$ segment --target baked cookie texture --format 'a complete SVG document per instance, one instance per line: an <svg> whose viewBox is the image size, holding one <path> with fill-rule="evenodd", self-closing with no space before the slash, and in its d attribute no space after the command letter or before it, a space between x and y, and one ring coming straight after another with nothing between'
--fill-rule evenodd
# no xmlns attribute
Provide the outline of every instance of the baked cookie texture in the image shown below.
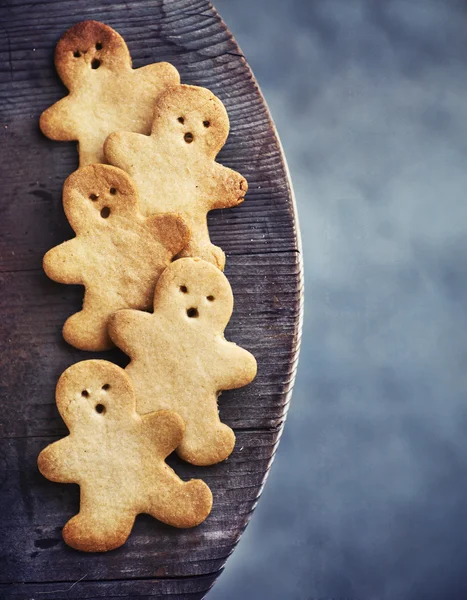
<svg viewBox="0 0 467 600"><path fill-rule="evenodd" d="M206 214L211 210L236 206L243 201L248 188L246 179L236 172L216 162L215 158L225 143L229 132L229 119L224 105L213 93L204 88L186 85L180 85L161 94L155 104L154 119L150 136L124 131L114 132L107 138L104 148L106 159L109 163L121 168L130 174L136 183L141 200L141 209L144 214L175 212L183 216L192 233L190 241L179 256L197 256L224 269L225 256L222 250L210 242Z"/></svg>
<svg viewBox="0 0 467 600"><path fill-rule="evenodd" d="M55 63L58 74L69 91L68 95L47 109L40 117L40 128L47 137L61 141L78 141L80 166L104 162L103 144L107 136L114 131L124 130L150 134L153 117L154 103L158 96L168 88L180 84L180 76L175 67L166 62L156 63L132 70L132 62L126 43L120 35L110 27L97 21L83 21L71 27L58 42L55 53Z"/></svg>
<svg viewBox="0 0 467 600"><path fill-rule="evenodd" d="M171 264L161 276L155 289L153 314L134 310L120 310L109 319L109 332L114 343L132 358L126 370L135 387L138 412L142 414L162 409L173 409L184 419L186 426L185 436L176 450L181 458L195 465L212 465L230 456L235 443L235 435L231 428L219 420L217 399L221 391L245 386L253 380L256 374L256 360L249 352L224 338L224 330L228 323L233 309L233 297L230 285L224 274L215 266L198 258L182 258Z"/></svg>
<svg viewBox="0 0 467 600"><path fill-rule="evenodd" d="M104 552L121 546L129 536L136 516L141 513L146 513L167 524L181 528L193 527L205 520L212 508L212 495L207 485L200 480L182 481L165 462L165 458L177 447L183 437L184 425L182 418L172 411L162 411L141 416L135 412L135 397L130 378L120 367L106 361L90 360L77 363L65 371L58 381L56 393L57 407L70 432L68 436L46 447L39 455L38 466L41 473L52 482L77 483L80 487L80 511L64 527L63 536L66 543L76 549L89 552Z"/></svg>
<svg viewBox="0 0 467 600"><path fill-rule="evenodd" d="M155 285L161 273L179 251L185 246L189 239L189 231L183 220L179 216L167 214L145 217L139 212L137 192L131 179L123 170L107 165L90 165L77 170L64 183L63 202L65 213L77 236L50 250L44 257L43 266L46 273L51 279L64 284L82 284L85 288L83 307L81 311L71 316L64 325L63 334L66 341L79 349L94 351L104 350L113 346L107 331L108 318L118 309L127 308L151 309Z"/></svg>

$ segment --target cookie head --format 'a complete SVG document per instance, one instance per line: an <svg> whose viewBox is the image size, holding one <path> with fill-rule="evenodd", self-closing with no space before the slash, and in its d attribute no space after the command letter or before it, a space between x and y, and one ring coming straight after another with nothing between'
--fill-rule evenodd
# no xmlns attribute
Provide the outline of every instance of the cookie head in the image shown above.
<svg viewBox="0 0 467 600"><path fill-rule="evenodd" d="M181 258L172 263L163 273L156 287L154 302L154 309L164 311L167 315L170 311L173 320L182 321L186 326L199 328L203 330L222 329L227 325L233 310L233 296L229 282L222 272L212 264L198 258Z"/></svg>
<svg viewBox="0 0 467 600"><path fill-rule="evenodd" d="M122 37L110 27L97 21L84 21L73 26L62 36L57 45L55 53L55 64L60 77L69 90L83 86L83 82L88 82L92 85L93 78L100 77L104 72L115 71L125 68L131 68L131 60L128 49Z"/></svg>
<svg viewBox="0 0 467 600"><path fill-rule="evenodd" d="M115 167L97 164L84 167L79 169L69 176L64 185L63 196L63 203L65 212L70 223L75 230L86 227L111 225L114 216L130 216L136 213L138 200L137 193L132 180L124 171Z"/></svg>
<svg viewBox="0 0 467 600"><path fill-rule="evenodd" d="M194 86L182 85L165 92L159 99L155 108L155 115L152 132L177 148L182 148L189 152L200 152L210 157L215 157L225 143L229 130L229 122L226 110L221 101L207 89Z"/></svg>
<svg viewBox="0 0 467 600"><path fill-rule="evenodd" d="M58 382L56 392L57 407L68 428L76 424L86 424L86 426L107 427L113 422L118 422L122 419L128 419L129 415L135 410L135 400L133 388L130 380L123 369L112 363L101 360L87 360L74 364L63 373Z"/></svg>

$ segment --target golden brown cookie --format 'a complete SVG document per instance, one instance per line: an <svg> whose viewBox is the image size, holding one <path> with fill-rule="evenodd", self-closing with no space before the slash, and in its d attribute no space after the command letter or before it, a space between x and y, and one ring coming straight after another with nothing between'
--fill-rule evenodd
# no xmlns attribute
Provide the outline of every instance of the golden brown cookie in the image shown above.
<svg viewBox="0 0 467 600"><path fill-rule="evenodd" d="M162 93L155 106L155 116L150 137L122 131L111 134L105 143L104 149L107 162L123 169L134 178L141 200L141 209L144 214L176 212L183 216L193 234L190 241L181 256L198 256L224 269L225 257L221 249L211 244L207 224L207 213L213 209L233 207L242 202L247 190L247 182L240 174L217 163L215 159L227 139L229 128L228 115L222 102L206 88L182 85Z"/></svg>
<svg viewBox="0 0 467 600"><path fill-rule="evenodd" d="M123 130L149 134L153 117L154 102L159 95L169 87L178 85L180 81L178 71L169 63L157 63L133 70L130 54L123 38L109 26L96 21L83 21L71 27L58 42L55 53L55 64L60 77L70 93L45 111L40 117L40 126L43 133L51 139L63 141L79 141L80 166L104 162L103 145L106 138L111 132Z"/></svg>
<svg viewBox="0 0 467 600"><path fill-rule="evenodd" d="M57 385L56 395L57 407L70 432L68 436L46 447L38 456L39 471L51 481L80 484L80 511L64 527L63 536L66 543L76 549L89 552L104 552L121 546L129 536L136 516L141 513L146 513L167 524L181 528L193 527L203 522L211 511L212 495L207 485L200 480L182 481L165 462L165 458L177 447L183 437L184 423L180 416L170 410L139 416L135 410L135 394L130 379L123 369L109 362L100 360L88 360L73 365L63 373Z"/></svg>
<svg viewBox="0 0 467 600"><path fill-rule="evenodd" d="M236 441L232 429L219 420L217 398L221 391L241 387L251 382L256 374L256 361L250 353L235 344L225 340L224 333L233 309L233 297L229 282L222 272L211 264L200 259L182 258L171 264L160 277L154 296L154 314L131 310L122 310L113 315L109 323L109 331L114 343L132 358L126 370L134 384L137 401L137 410L142 414L161 409L173 409L185 420L186 432L177 452L183 459L196 465L211 465L229 457Z"/></svg>
<svg viewBox="0 0 467 600"><path fill-rule="evenodd" d="M118 309L127 308L147 309L151 307L155 285L160 274L173 258L186 244L189 238L189 231L181 218L168 214L145 217L138 211L138 196L131 179L124 171L108 165L89 165L74 172L65 182L63 193L63 202L66 215L75 233L76 237L52 249L45 255L43 264L46 274L55 281L67 284L81 284L85 286L83 309L69 318L64 325L63 334L67 342L80 349L96 351L108 349L112 344L107 332L107 321L111 314Z"/></svg>

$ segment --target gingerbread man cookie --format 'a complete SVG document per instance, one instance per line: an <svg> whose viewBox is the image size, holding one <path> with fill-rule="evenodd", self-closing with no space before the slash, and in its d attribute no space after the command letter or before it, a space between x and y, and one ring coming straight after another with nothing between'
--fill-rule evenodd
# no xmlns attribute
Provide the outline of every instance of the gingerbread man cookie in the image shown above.
<svg viewBox="0 0 467 600"><path fill-rule="evenodd" d="M91 552L104 552L121 546L129 536L136 516L141 513L146 513L167 524L181 528L193 527L203 522L211 511L212 495L207 485L200 480L182 481L165 462L165 458L177 447L183 437L184 423L180 416L170 410L139 416L135 410L135 397L131 381L123 369L107 361L90 360L77 363L64 372L58 382L56 394L57 407L70 432L68 436L46 447L38 457L39 470L45 477L55 482L80 484L80 511L64 527L63 536L66 543L75 549Z"/></svg>
<svg viewBox="0 0 467 600"><path fill-rule="evenodd" d="M209 210L236 206L243 201L248 187L245 179L238 173L215 162L215 158L227 139L229 128L228 115L222 102L207 89L193 86L182 85L165 92L159 98L155 107L155 116L150 137L122 131L111 134L105 143L104 150L108 162L125 170L134 178L141 200L141 209L144 214L176 212L183 216L192 233L191 240L180 256L198 256L224 269L225 257L221 249L211 244L207 224L207 214Z"/></svg>
<svg viewBox="0 0 467 600"><path fill-rule="evenodd" d="M161 276L155 290L153 314L132 310L122 310L113 315L109 322L109 332L113 340L132 359L126 370L134 384L137 401L137 410L142 414L161 409L173 409L185 419L186 433L177 451L181 458L196 465L211 465L229 457L236 441L232 429L219 420L217 398L221 391L241 387L251 382L256 374L256 361L250 353L233 343L226 341L223 334L233 310L233 295L227 278L215 266L200 259L182 258L171 264Z"/></svg>
<svg viewBox="0 0 467 600"><path fill-rule="evenodd" d="M124 171L108 165L90 165L76 171L64 183L63 202L66 215L75 233L76 237L52 249L45 255L43 264L46 274L55 281L67 284L81 284L85 286L83 309L69 318L63 327L63 335L70 344L80 349L96 351L111 348L112 344L107 332L107 320L115 310L126 308L147 309L151 307L155 285L160 274L173 258L186 244L189 238L189 232L183 221L177 216L168 214L145 217L138 211L138 197L132 181Z"/></svg>
<svg viewBox="0 0 467 600"><path fill-rule="evenodd" d="M123 130L149 134L153 117L154 102L159 95L169 87L178 85L180 81L178 71L169 63L157 63L133 70L130 54L123 38L109 26L95 21L85 21L72 26L58 42L55 53L55 64L60 77L70 93L45 111L40 117L40 127L44 134L54 140L79 142L80 166L104 162L103 145L106 138L111 132Z"/></svg>

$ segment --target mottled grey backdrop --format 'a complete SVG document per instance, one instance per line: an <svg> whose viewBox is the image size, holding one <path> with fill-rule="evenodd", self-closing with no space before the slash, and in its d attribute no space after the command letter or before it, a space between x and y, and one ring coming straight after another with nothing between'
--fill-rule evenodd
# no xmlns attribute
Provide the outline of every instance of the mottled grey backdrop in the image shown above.
<svg viewBox="0 0 467 600"><path fill-rule="evenodd" d="M257 76L279 130L293 177L300 215L306 277L306 315L299 373L282 443L260 503L245 534L210 596L211 600L303 600L337 598L384 600L462 600L467 598L467 16L466 0L213 0L236 37Z"/></svg>

